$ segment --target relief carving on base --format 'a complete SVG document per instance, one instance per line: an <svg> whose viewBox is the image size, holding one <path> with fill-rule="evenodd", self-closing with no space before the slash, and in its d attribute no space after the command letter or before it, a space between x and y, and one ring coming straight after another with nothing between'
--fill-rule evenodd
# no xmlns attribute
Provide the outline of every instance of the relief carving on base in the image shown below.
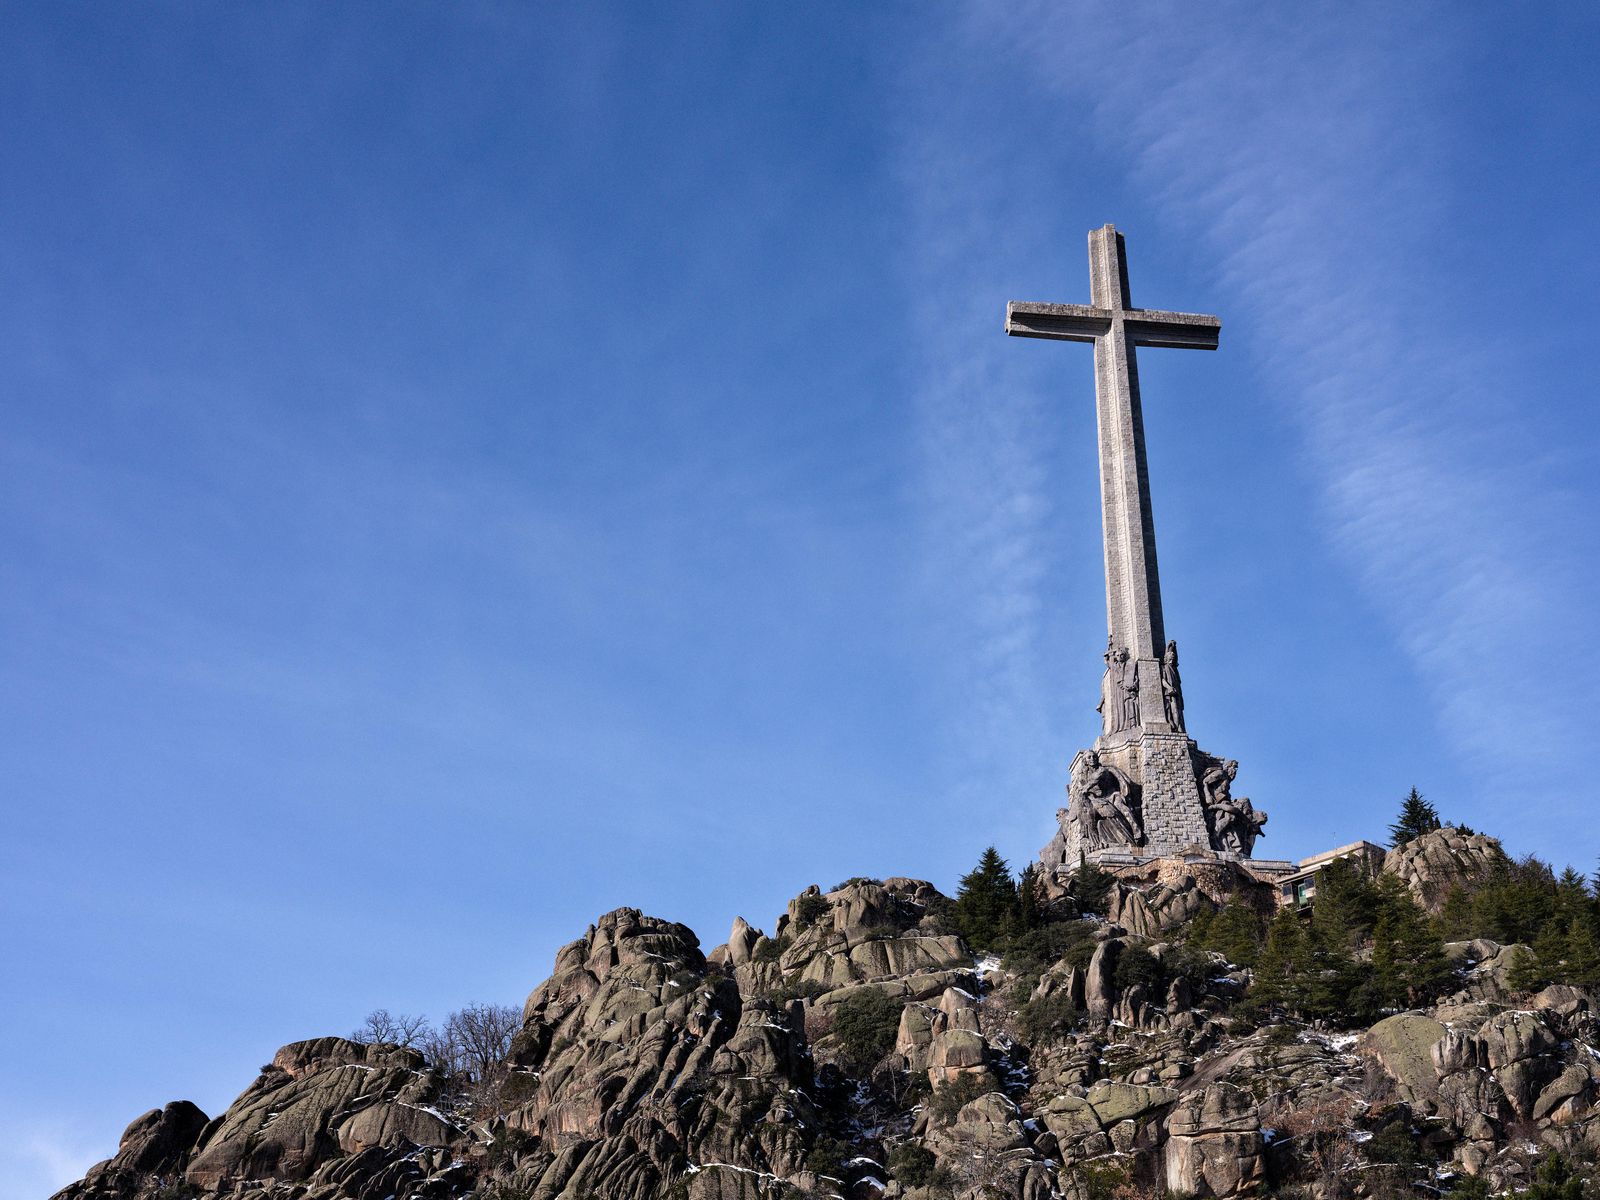
<svg viewBox="0 0 1600 1200"><path fill-rule="evenodd" d="M1238 768L1237 760L1221 760L1204 755L1197 764L1197 774L1201 789L1212 848L1220 852L1238 854L1248 857L1267 820L1267 814L1255 809L1248 797L1232 797L1231 790Z"/></svg>
<svg viewBox="0 0 1600 1200"><path fill-rule="evenodd" d="M1080 847L1085 851L1119 847L1137 847L1145 840L1136 787L1123 770L1102 760L1097 751L1089 750L1084 753L1069 788L1070 808L1078 824Z"/></svg>

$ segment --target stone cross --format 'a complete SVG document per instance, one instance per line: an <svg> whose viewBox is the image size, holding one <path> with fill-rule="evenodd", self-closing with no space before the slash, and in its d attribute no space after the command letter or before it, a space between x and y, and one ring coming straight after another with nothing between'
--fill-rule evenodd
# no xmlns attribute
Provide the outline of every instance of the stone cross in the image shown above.
<svg viewBox="0 0 1600 1200"><path fill-rule="evenodd" d="M1165 643L1135 346L1217 349L1221 322L1218 317L1133 308L1129 297L1124 238L1109 224L1089 234L1092 306L1012 302L1007 305L1006 330L1009 335L1094 343L1094 352L1108 627L1112 650L1127 650L1128 681L1138 683L1141 726L1167 729L1161 702L1161 664ZM1105 733L1119 732L1107 704Z"/></svg>

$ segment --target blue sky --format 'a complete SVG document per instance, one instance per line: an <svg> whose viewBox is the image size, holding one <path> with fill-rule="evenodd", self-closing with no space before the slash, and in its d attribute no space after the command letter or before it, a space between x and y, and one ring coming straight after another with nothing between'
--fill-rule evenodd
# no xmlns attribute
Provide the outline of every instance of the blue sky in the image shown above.
<svg viewBox="0 0 1600 1200"><path fill-rule="evenodd" d="M1260 854L1294 858L1383 830L1413 783L1449 817L1585 871L1600 857L1589 729L1600 698L1591 646L1600 545L1595 412L1597 18L1576 6L1148 6L1139 11L1011 3L973 6L9 5L0 17L0 599L5 837L0 839L1 1197L38 1197L111 1152L127 1120L180 1096L218 1113L282 1042L351 1028L373 1006L438 1015L475 1000L518 1003L589 920L622 903L688 922L715 945L738 913L766 927L791 894L857 874L926 876L947 889L991 841L1018 867L1050 837L1070 755L1091 737L1104 626L1089 349L1002 336L1006 299L1087 301L1085 232L1111 220L1127 233L1134 303L1222 315L1220 354L1144 353L1141 363L1168 631L1182 646L1190 732L1241 765L1239 787L1272 815Z"/></svg>

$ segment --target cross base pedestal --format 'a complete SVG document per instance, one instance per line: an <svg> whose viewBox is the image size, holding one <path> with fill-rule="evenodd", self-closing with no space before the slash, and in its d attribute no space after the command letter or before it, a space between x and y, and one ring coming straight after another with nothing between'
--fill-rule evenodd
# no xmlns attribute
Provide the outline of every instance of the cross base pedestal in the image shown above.
<svg viewBox="0 0 1600 1200"><path fill-rule="evenodd" d="M1073 758L1068 807L1058 810L1059 830L1040 855L1041 866L1048 870L1074 871L1082 860L1109 866L1199 856L1209 861L1252 861L1250 851L1266 819L1244 798L1230 795L1236 764L1204 752L1185 733L1173 731L1168 724L1152 724L1097 740L1094 747Z"/></svg>

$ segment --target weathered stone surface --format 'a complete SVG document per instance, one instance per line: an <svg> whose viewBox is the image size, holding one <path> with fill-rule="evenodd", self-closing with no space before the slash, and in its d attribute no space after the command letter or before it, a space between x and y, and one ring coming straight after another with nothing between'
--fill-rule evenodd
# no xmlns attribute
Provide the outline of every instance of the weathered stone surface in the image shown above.
<svg viewBox="0 0 1600 1200"><path fill-rule="evenodd" d="M1453 888L1483 880L1507 861L1499 840L1480 834L1464 834L1449 826L1421 835L1387 853L1383 869L1401 879L1424 908L1436 915Z"/></svg>
<svg viewBox="0 0 1600 1200"><path fill-rule="evenodd" d="M437 1098L439 1081L424 1069L420 1054L394 1047L369 1046L339 1038L325 1038L286 1045L251 1087L202 1133L186 1171L187 1181L200 1188L215 1188L226 1181L242 1179L303 1180L322 1161L339 1153L342 1124L369 1109L423 1108ZM391 1119L382 1111L367 1118L367 1129ZM409 1113L393 1116L396 1129L412 1125Z"/></svg>
<svg viewBox="0 0 1600 1200"><path fill-rule="evenodd" d="M1168 1138L1165 1150L1165 1176L1167 1189L1176 1194L1227 1197L1253 1193L1261 1189L1266 1179L1265 1149L1257 1108L1248 1091L1218 1082L1182 1097L1167 1120Z"/></svg>
<svg viewBox="0 0 1600 1200"><path fill-rule="evenodd" d="M180 1178L193 1146L208 1122L204 1113L189 1101L178 1101L143 1114L130 1123L122 1135L117 1152L113 1157L90 1168L82 1180L57 1193L58 1200L111 1200L115 1198L140 1196L148 1192L148 1180Z"/></svg>
<svg viewBox="0 0 1600 1200"><path fill-rule="evenodd" d="M1086 972L1084 987L1085 1007L1092 1019L1099 1021L1109 1020L1117 998L1114 980L1117 961L1122 949L1122 942L1117 939L1108 939L1097 946Z"/></svg>
<svg viewBox="0 0 1600 1200"><path fill-rule="evenodd" d="M1403 1098L1430 1115L1438 1109L1438 1076L1433 1063L1432 1049L1447 1035L1446 1027L1430 1017L1412 1013L1403 1013L1381 1020L1366 1033L1364 1042L1384 1069L1398 1084Z"/></svg>
<svg viewBox="0 0 1600 1200"><path fill-rule="evenodd" d="M1308 1113L1373 1129L1392 1120L1413 1120L1457 1169L1485 1172L1497 1189L1519 1182L1505 1148L1536 1141L1574 1154L1600 1145L1600 1047L1591 996L1575 988L1550 987L1517 1010L1473 990L1505 949L1483 941L1454 946L1470 986L1433 1010L1392 1015L1362 1034L1280 1023L1255 1029L1230 1009L1248 974L1181 954L1161 915L1172 906L1211 905L1228 892L1209 865L1194 873L1143 866L1120 882L1119 923L1096 920L1061 934L1066 957L1043 970L1031 997L1074 1001L1062 1004L1019 1013L1021 967L985 967L980 980L965 946L939 925L944 905L918 880L854 880L829 893L811 890L780 919L773 939L741 922L709 960L685 927L625 909L608 914L558 954L555 974L530 995L495 1115L468 1129L461 1098L413 1051L325 1037L286 1046L224 1116L209 1122L189 1104L146 1114L130 1126L117 1155L60 1194L62 1200L158 1200L182 1171L204 1200L456 1200L495 1190L536 1200L660 1200L688 1196L786 1200L797 1192L930 1200L931 1193L890 1177L890 1152L907 1140L928 1151L956 1197L1082 1198L1092 1159L1126 1167L1134 1187L1232 1198L1264 1190L1266 1178L1286 1191L1312 1182L1297 1149ZM839 1055L841 1005L866 988L902 999L893 1054L869 1070ZM1134 947L1184 971L1163 985L1116 986L1118 959ZM914 1074L961 1091L916 1092ZM841 983L825 990L803 984L809 972ZM1154 928L1167 940L1149 942L1131 927ZM1243 897L1256 887L1230 866Z"/></svg>

